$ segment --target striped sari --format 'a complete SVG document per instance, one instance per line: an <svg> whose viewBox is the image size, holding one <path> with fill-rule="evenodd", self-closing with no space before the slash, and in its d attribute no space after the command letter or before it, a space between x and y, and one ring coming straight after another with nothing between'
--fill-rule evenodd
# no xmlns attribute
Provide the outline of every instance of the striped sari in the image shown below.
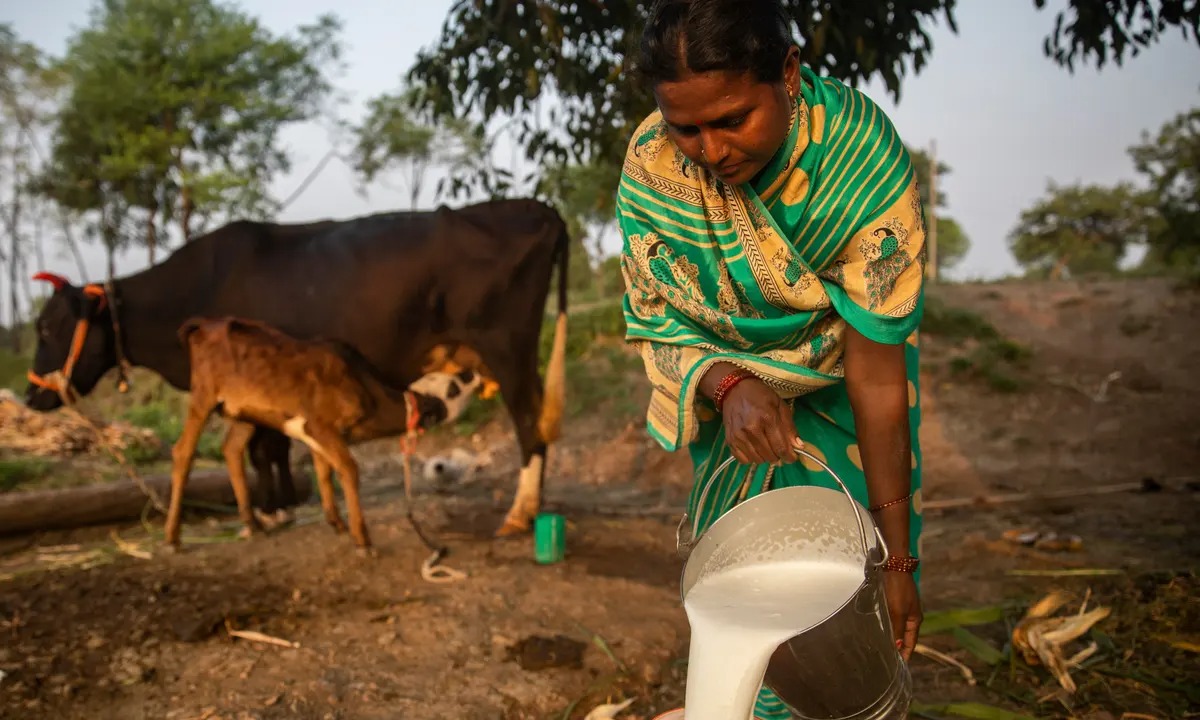
<svg viewBox="0 0 1200 720"><path fill-rule="evenodd" d="M923 308L924 216L911 160L891 122L873 102L857 91L805 68L787 139L757 180L733 188L683 156L669 139L660 111L652 114L639 127L629 145L617 196L617 217L624 241L621 265L627 289L623 300L628 342L639 349L653 390L646 417L648 432L669 452L687 445L695 471L688 513L705 529L735 503L778 486L817 485L838 489L835 481L809 460L778 467L731 464L716 478L703 507L696 507L702 482L730 455L720 418L711 402L697 391L700 378L713 363L724 360L749 370L792 404L797 431L807 449L836 471L859 502L868 506L867 488L843 371L843 340L847 323L876 343L904 344L908 372L912 462L911 542L918 555L921 518L917 328ZM775 695L763 687L754 714L764 720L792 717Z"/></svg>

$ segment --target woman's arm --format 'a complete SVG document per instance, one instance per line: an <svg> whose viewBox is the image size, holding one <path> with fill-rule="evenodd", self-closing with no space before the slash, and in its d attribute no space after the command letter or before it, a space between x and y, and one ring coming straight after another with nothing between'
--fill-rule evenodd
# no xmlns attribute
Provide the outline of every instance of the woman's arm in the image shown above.
<svg viewBox="0 0 1200 720"><path fill-rule="evenodd" d="M869 504L874 507L909 495L911 484L911 449L907 379L904 344L881 344L868 339L852 327L847 326L844 366L848 394L854 417L861 459L868 489ZM901 556L909 555L909 503L896 503L877 512L877 520L891 554Z"/></svg>
<svg viewBox="0 0 1200 720"><path fill-rule="evenodd" d="M904 344L881 344L868 339L851 327L847 326L844 365L848 394L854 416L861 460L866 479L870 507L907 497L911 491L911 449L907 379ZM906 572L885 572L885 588L895 637L905 659L910 657L917 640L922 614L913 576ZM890 555L901 558L910 556L910 502L900 502L876 511L874 515Z"/></svg>

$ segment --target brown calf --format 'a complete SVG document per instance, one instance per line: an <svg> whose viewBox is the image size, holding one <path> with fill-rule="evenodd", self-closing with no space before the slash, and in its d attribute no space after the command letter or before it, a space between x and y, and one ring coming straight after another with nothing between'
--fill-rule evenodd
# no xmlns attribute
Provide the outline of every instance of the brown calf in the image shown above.
<svg viewBox="0 0 1200 720"><path fill-rule="evenodd" d="M243 452L256 424L274 428L310 446L323 508L328 523L339 533L347 529L339 514L331 480L331 470L338 472L347 504L350 533L360 555L373 552L359 505L358 468L348 446L368 440L399 435L443 421L448 411L442 399L414 391L396 391L382 383L371 366L351 346L332 340L300 341L268 325L247 319L226 317L217 319L192 318L180 325L179 336L189 352L191 379L189 404L183 430L173 449L172 491L165 530L167 546L178 549L182 494L203 425L215 410L228 419L223 451L241 518L250 533L262 529L252 511L243 464Z"/></svg>

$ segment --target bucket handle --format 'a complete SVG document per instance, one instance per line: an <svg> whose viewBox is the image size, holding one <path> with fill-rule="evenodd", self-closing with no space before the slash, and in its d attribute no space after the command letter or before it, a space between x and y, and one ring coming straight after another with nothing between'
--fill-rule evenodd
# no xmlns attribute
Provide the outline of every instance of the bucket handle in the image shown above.
<svg viewBox="0 0 1200 720"><path fill-rule="evenodd" d="M852 512L857 523L864 556L870 558L865 525L858 510L858 504L839 475L821 459L801 447L793 447L795 453L816 463L828 473L837 483L849 500ZM737 459L731 456L718 466L705 482L696 505L698 510L702 508L715 477ZM874 527L874 533L882 552L882 557L875 567L881 566L889 558L889 551L878 527ZM702 534L699 529L700 515L698 511L696 516L692 521L691 538L686 544L690 546L697 542ZM677 547L683 547L682 534L683 530L688 521L688 514L685 512L676 531ZM718 515L718 519L729 510L725 509Z"/></svg>

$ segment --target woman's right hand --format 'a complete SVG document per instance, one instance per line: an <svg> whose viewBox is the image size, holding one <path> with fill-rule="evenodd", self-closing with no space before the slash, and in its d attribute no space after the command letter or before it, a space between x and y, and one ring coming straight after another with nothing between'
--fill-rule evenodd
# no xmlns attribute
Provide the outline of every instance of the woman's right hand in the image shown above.
<svg viewBox="0 0 1200 720"><path fill-rule="evenodd" d="M743 464L788 463L798 460L793 448L801 445L795 429L792 410L770 387L754 376L740 381L726 393L722 407L722 418L726 433L726 441L736 459ZM726 373L718 371L715 380L719 383Z"/></svg>

